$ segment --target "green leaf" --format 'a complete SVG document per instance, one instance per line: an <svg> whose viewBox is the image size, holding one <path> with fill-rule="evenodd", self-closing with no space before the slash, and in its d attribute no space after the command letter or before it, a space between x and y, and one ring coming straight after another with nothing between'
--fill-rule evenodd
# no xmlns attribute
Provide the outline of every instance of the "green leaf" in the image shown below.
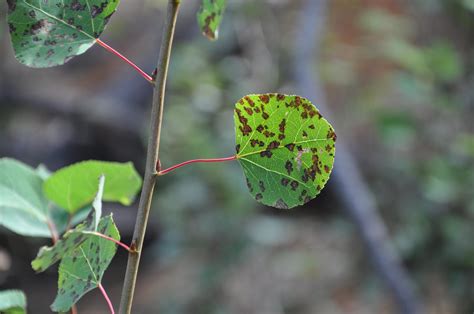
<svg viewBox="0 0 474 314"><path fill-rule="evenodd" d="M58 171L46 180L43 187L46 197L65 209L71 213L74 213L81 208L92 203L97 192L97 183L100 176L104 175L106 178L103 197L104 201L114 201L119 202L124 205L130 205L134 199L141 186L141 178L131 163L117 163L97 161L86 161L66 167Z"/></svg>
<svg viewBox="0 0 474 314"><path fill-rule="evenodd" d="M26 236L47 237L51 236L48 226L48 202L44 196L42 190L43 180L34 169L20 162L3 157L0 161L0 224L12 231L18 234Z"/></svg>
<svg viewBox="0 0 474 314"><path fill-rule="evenodd" d="M64 64L72 58L85 52L93 45L104 30L107 23L119 4L119 0L7 0L8 8L8 24L15 55L19 62L28 66L39 68L50 67Z"/></svg>
<svg viewBox="0 0 474 314"><path fill-rule="evenodd" d="M18 290L8 290L0 292L0 313L5 314L26 314L26 296L22 291Z"/></svg>
<svg viewBox="0 0 474 314"><path fill-rule="evenodd" d="M95 211L89 214L85 221L72 230L67 232L61 239L56 242L54 246L50 247L42 247L37 256L32 262L32 268L38 272L42 272L61 259L67 254L75 249L93 235L86 233L93 231L97 232L99 223L100 223L102 212L102 199L105 180L105 176L101 176L99 179L98 191L94 200L93 207Z"/></svg>
<svg viewBox="0 0 474 314"><path fill-rule="evenodd" d="M204 36L211 40L217 40L218 36L218 29L222 20L226 5L226 0L203 0L202 4L197 14L197 18L199 26Z"/></svg>
<svg viewBox="0 0 474 314"><path fill-rule="evenodd" d="M94 230L94 215L92 214L88 216L85 222L81 223L72 230L65 233L62 239L58 240L54 246L41 248L36 258L31 263L33 269L37 272L42 272L63 258L65 255L74 250L87 240L89 238L94 236L84 232Z"/></svg>
<svg viewBox="0 0 474 314"><path fill-rule="evenodd" d="M95 236L91 236L81 245L66 255L62 260L59 267L58 293L51 307L52 311L64 312L68 311L80 298L88 292L98 287L101 283L102 278L105 271L108 267L116 252L116 244L109 240ZM113 220L112 215L100 219L99 228L99 232L120 241L120 236Z"/></svg>
<svg viewBox="0 0 474 314"><path fill-rule="evenodd" d="M332 127L320 114L310 101L302 97L277 94L262 94L243 97L236 105L234 118L235 122L237 158L243 168L246 177L249 190L256 200L266 205L286 209L304 204L317 196L328 180L333 167L334 160L336 135Z"/></svg>

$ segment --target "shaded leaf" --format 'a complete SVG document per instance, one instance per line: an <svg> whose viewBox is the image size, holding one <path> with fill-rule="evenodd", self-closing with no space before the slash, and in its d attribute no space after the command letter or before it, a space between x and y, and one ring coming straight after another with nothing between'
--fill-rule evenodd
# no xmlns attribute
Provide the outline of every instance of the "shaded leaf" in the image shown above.
<svg viewBox="0 0 474 314"><path fill-rule="evenodd" d="M204 36L211 40L217 40L218 36L218 30L223 17L226 5L226 0L203 0L200 8L197 14L197 18L199 26Z"/></svg>
<svg viewBox="0 0 474 314"><path fill-rule="evenodd" d="M26 314L26 296L22 291L18 290L7 290L5 291L0 291L0 313L5 314Z"/></svg>
<svg viewBox="0 0 474 314"><path fill-rule="evenodd" d="M95 236L90 236L87 240L78 247L63 257L59 267L58 293L51 307L53 311L63 312L67 311L84 295L88 292L98 287L101 282L104 272L108 267L116 252L116 244L111 241ZM98 230L99 232L120 241L120 236L113 220L112 215L100 219Z"/></svg>
<svg viewBox="0 0 474 314"><path fill-rule="evenodd" d="M96 161L86 161L69 166L59 170L46 180L43 187L46 197L67 210L71 213L74 213L81 208L92 203L97 191L97 181L102 174L106 177L106 181L103 193L103 201L117 201L124 205L130 205L134 199L141 186L141 178L131 163L119 163Z"/></svg>
<svg viewBox="0 0 474 314"><path fill-rule="evenodd" d="M12 231L18 234L28 236L47 237L51 236L48 226L48 202L44 196L42 190L43 180L34 169L20 162L7 158L2 158L0 161L0 224Z"/></svg>
<svg viewBox="0 0 474 314"><path fill-rule="evenodd" d="M28 66L40 68L62 65L72 58L85 52L94 44L103 31L107 23L119 4L119 0L7 0L8 8L8 23L12 42L16 58L22 63Z"/></svg>
<svg viewBox="0 0 474 314"><path fill-rule="evenodd" d="M285 209L304 204L318 195L328 180L333 167L336 135L330 124L322 117L317 109L306 98L277 94L262 94L243 97L236 105L234 118L235 122L237 158L243 168L246 177L249 190L256 200L266 205Z"/></svg>

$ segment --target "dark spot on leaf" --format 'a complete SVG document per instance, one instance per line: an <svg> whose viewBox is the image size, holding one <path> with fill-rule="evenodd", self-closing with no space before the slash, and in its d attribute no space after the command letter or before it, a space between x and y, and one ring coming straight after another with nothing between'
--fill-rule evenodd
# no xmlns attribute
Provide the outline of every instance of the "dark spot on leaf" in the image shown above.
<svg viewBox="0 0 474 314"><path fill-rule="evenodd" d="M284 146L290 151L293 152L295 147L295 144L291 143Z"/></svg>
<svg viewBox="0 0 474 314"><path fill-rule="evenodd" d="M285 164L285 169L287 170L288 174L289 176L293 170L293 163L292 165L291 161L288 160Z"/></svg>
<svg viewBox="0 0 474 314"><path fill-rule="evenodd" d="M265 95L267 94L263 95L260 95L259 98L263 103L268 104L270 100L270 99L269 95Z"/></svg>
<svg viewBox="0 0 474 314"><path fill-rule="evenodd" d="M266 150L261 152L260 151L260 156L262 157L266 157L271 158L272 154L272 152L268 150Z"/></svg>
<svg viewBox="0 0 474 314"><path fill-rule="evenodd" d="M299 185L300 184L296 181L292 181L290 185L293 191L295 191Z"/></svg>
<svg viewBox="0 0 474 314"><path fill-rule="evenodd" d="M263 181L259 181L259 187L261 191L261 192L265 192L265 188L264 183Z"/></svg>
<svg viewBox="0 0 474 314"><path fill-rule="evenodd" d="M258 201L262 199L263 197L264 196L260 193L259 193L255 195L255 199Z"/></svg>
<svg viewBox="0 0 474 314"><path fill-rule="evenodd" d="M290 180L287 178L282 178L281 181L281 183L283 186L287 186L289 184Z"/></svg>
<svg viewBox="0 0 474 314"><path fill-rule="evenodd" d="M280 142L276 141L273 141L268 145L267 150L270 150L278 148L280 146Z"/></svg>
<svg viewBox="0 0 474 314"><path fill-rule="evenodd" d="M244 98L248 103L251 107L254 107L255 105L254 101L248 96L245 96Z"/></svg>

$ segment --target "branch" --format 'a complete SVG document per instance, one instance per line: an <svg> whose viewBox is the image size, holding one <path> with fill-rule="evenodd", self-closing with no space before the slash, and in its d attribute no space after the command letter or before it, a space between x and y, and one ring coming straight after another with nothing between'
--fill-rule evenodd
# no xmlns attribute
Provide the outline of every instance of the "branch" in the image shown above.
<svg viewBox="0 0 474 314"><path fill-rule="evenodd" d="M415 293L413 284L409 276L403 267L394 247L391 245L387 230L375 204L375 200L361 174L356 162L339 136L337 147L337 154L333 173L331 181L341 197L346 210L356 225L375 266L381 276L394 295L401 313L413 314L423 313L422 306ZM299 27L300 32L295 47L299 47L294 57L295 69L295 77L301 92L309 98L314 99L325 116L329 116L329 111L325 104L325 97L319 81L311 67L313 56L319 54L318 47L321 40L327 6L327 0L306 0L302 10L300 19L301 23Z"/></svg>
<svg viewBox="0 0 474 314"><path fill-rule="evenodd" d="M133 238L132 245L135 252L130 252L127 266L122 293L119 314L130 314L132 306L141 253L151 206L152 198L157 176L156 166L159 160L159 151L164 105L166 85L170 59L176 24L180 4L180 0L168 0L167 16L163 31L163 35L157 67L159 71L155 82L155 86L151 116L150 131L145 173Z"/></svg>

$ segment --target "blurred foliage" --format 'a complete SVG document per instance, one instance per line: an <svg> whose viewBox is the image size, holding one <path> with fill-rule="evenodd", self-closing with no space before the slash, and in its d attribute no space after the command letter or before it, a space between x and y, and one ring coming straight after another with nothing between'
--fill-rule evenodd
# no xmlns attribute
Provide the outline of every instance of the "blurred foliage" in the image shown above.
<svg viewBox="0 0 474 314"><path fill-rule="evenodd" d="M473 111L474 45L465 35L474 32L474 2L467 0L416 1L414 15L429 12L422 20L399 11L379 7L361 11L357 24L358 36L354 45L350 47L352 54L344 53L345 46L333 35L324 57L331 62L323 65L322 74L327 84L341 90L351 87L352 105L363 111L356 116L356 120L348 121L347 129L369 128L376 132L369 136L374 154L367 155L361 150L359 154L370 174L375 191L402 255L415 273L425 296L437 293L427 283L434 277L441 277L447 294L442 297L457 305L457 312L473 311L474 305L472 288L474 271L473 221L474 193L474 168L472 115ZM463 29L450 30L451 23L462 24ZM431 23L439 23L433 30ZM422 31L426 26L428 33Z"/></svg>

